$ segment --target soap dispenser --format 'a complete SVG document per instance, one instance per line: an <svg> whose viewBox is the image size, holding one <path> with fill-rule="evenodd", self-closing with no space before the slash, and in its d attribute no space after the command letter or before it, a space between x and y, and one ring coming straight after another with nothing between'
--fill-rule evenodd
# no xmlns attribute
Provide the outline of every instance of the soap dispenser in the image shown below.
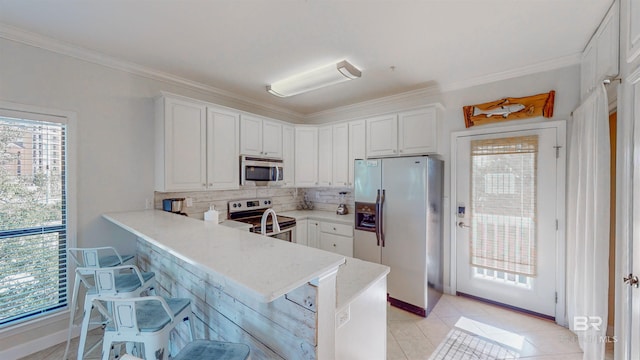
<svg viewBox="0 0 640 360"><path fill-rule="evenodd" d="M204 220L207 221L213 221L217 223L219 222L219 212L216 210L215 209L213 204L210 204L210 206L209 210L204 213Z"/></svg>

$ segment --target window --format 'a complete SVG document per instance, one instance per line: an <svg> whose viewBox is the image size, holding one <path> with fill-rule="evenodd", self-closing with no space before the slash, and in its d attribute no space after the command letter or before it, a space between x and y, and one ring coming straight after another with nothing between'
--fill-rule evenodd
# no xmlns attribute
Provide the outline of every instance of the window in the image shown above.
<svg viewBox="0 0 640 360"><path fill-rule="evenodd" d="M69 232L67 214L67 118L19 112L0 109L0 328L1 328L67 307L67 264L66 251ZM21 151L20 168L15 167L15 149L19 143ZM46 151L54 146L60 150L53 152ZM36 160L36 148L41 149Z"/></svg>
<svg viewBox="0 0 640 360"><path fill-rule="evenodd" d="M509 273L508 278L515 274L536 277L536 209L537 187L536 171L537 167L538 135L494 139L476 140L471 142L471 211L472 216L470 249L472 266L479 268L493 270L501 273Z"/></svg>

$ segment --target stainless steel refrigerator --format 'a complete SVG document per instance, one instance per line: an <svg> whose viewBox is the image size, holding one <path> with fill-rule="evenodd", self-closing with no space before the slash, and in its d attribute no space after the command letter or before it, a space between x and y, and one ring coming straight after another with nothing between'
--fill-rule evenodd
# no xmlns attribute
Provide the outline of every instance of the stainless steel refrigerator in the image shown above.
<svg viewBox="0 0 640 360"><path fill-rule="evenodd" d="M390 304L426 317L441 296L443 287L442 242L443 162L431 157L422 156L379 159L355 160L355 220L354 257L360 259L390 266L391 271L388 277L388 295Z"/></svg>

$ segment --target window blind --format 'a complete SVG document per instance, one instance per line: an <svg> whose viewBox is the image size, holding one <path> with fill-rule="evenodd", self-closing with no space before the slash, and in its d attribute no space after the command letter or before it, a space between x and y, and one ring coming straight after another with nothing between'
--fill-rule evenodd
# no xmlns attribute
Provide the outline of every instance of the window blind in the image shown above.
<svg viewBox="0 0 640 360"><path fill-rule="evenodd" d="M471 141L471 222L470 261L473 266L529 276L536 276L536 214L537 182L536 177L538 145L538 135L478 140Z"/></svg>
<svg viewBox="0 0 640 360"><path fill-rule="evenodd" d="M53 121L32 120L25 113L25 118L0 117L0 328L67 306L67 268L66 249L67 245L66 182L66 124ZM44 118L39 114L34 114L34 118Z"/></svg>

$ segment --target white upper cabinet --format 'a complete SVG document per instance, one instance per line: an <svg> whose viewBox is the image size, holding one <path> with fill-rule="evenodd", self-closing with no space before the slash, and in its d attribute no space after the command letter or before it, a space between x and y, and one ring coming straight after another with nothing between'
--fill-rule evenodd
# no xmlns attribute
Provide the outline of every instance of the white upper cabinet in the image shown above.
<svg viewBox="0 0 640 360"><path fill-rule="evenodd" d="M371 118L366 120L367 132L367 157L390 156L397 155L397 114L381 116Z"/></svg>
<svg viewBox="0 0 640 360"><path fill-rule="evenodd" d="M241 120L240 139L240 152L242 155L259 156L264 156L272 158L282 158L282 125L279 123L248 114L242 114Z"/></svg>
<svg viewBox="0 0 640 360"><path fill-rule="evenodd" d="M265 156L273 158L282 158L283 154L282 126L282 124L264 119L263 124L263 152Z"/></svg>
<svg viewBox="0 0 640 360"><path fill-rule="evenodd" d="M295 135L294 126L284 125L282 127L282 142L283 146L282 155L284 166L283 186L293 186L295 183Z"/></svg>
<svg viewBox="0 0 640 360"><path fill-rule="evenodd" d="M436 105L415 110L372 118L366 120L367 133L366 142L366 157L396 156L433 153L437 152L437 119L438 111Z"/></svg>
<svg viewBox="0 0 640 360"><path fill-rule="evenodd" d="M208 106L206 104L177 97L163 96L156 99L156 190L164 192L173 191L191 191L221 189L233 189L239 187L238 175L239 171L238 150L239 114L232 111Z"/></svg>
<svg viewBox="0 0 640 360"><path fill-rule="evenodd" d="M624 7L620 10L623 15L623 27L621 35L623 37L621 43L623 44L625 51L624 56L628 64L634 64L630 67L634 70L637 66L636 62L640 57L640 3L636 0L623 0L621 4Z"/></svg>
<svg viewBox="0 0 640 360"><path fill-rule="evenodd" d="M332 185L337 186L342 186L344 187L349 186L349 123L340 123L332 126L332 138L333 142L332 151Z"/></svg>
<svg viewBox="0 0 640 360"><path fill-rule="evenodd" d="M414 154L435 153L437 149L437 109L433 107L423 109L400 113L398 117L398 151L400 155Z"/></svg>
<svg viewBox="0 0 640 360"><path fill-rule="evenodd" d="M333 169L332 164L333 159L332 155L333 141L333 137L332 126L323 126L318 128L318 186L331 186L333 177L332 172Z"/></svg>
<svg viewBox="0 0 640 360"><path fill-rule="evenodd" d="M603 80L609 77L614 77L618 75L619 71L619 2L614 2L595 33L585 48L582 55L581 62L581 95L583 99Z"/></svg>
<svg viewBox="0 0 640 360"><path fill-rule="evenodd" d="M157 191L176 191L200 189L206 188L206 108L204 104L165 97L161 97L156 100L156 122L155 126L156 138L156 176L155 187Z"/></svg>
<svg viewBox="0 0 640 360"><path fill-rule="evenodd" d="M353 187L355 175L354 174L354 165L356 159L366 159L366 124L365 120L359 120L357 121L352 121L348 123L349 128L348 153L348 186Z"/></svg>
<svg viewBox="0 0 640 360"><path fill-rule="evenodd" d="M295 183L298 187L313 186L318 185L318 128L309 126L295 126Z"/></svg>
<svg viewBox="0 0 640 360"><path fill-rule="evenodd" d="M239 189L239 114L223 109L208 107L207 110L207 189L213 189L217 190L226 189Z"/></svg>

